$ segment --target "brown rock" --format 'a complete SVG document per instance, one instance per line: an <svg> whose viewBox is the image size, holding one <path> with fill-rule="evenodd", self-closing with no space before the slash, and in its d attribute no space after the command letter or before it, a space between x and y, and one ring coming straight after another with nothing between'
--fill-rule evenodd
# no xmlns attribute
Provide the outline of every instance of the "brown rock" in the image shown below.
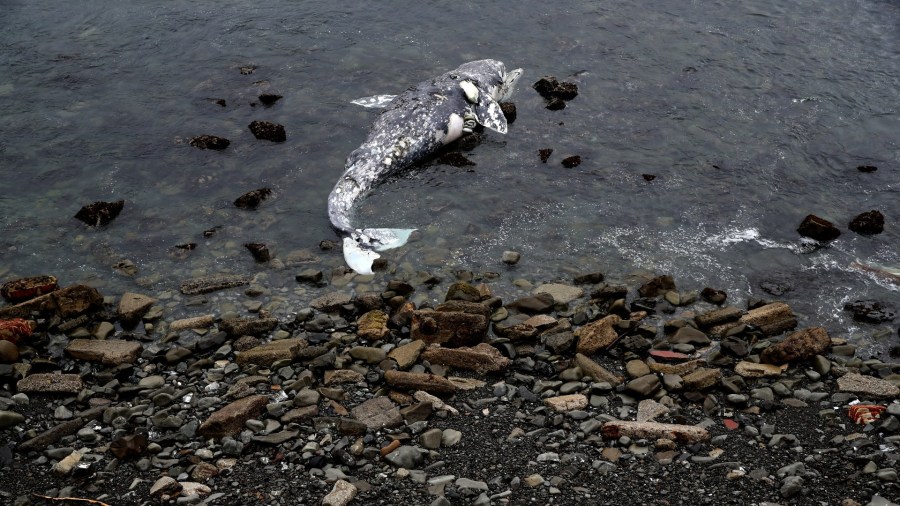
<svg viewBox="0 0 900 506"><path fill-rule="evenodd" d="M326 385L348 383L356 383L364 380L364 376L359 372L349 369L339 369L337 370L329 370L324 372L324 384Z"/></svg>
<svg viewBox="0 0 900 506"><path fill-rule="evenodd" d="M666 374L673 374L681 376L685 375L697 369L704 362L698 359L676 364L668 364L657 362L648 358L647 363L652 372Z"/></svg>
<svg viewBox="0 0 900 506"><path fill-rule="evenodd" d="M510 359L502 355L499 350L486 343L481 343L472 348L464 347L453 349L443 348L439 346L432 345L421 354L421 358L435 364L439 364L456 368L476 371L480 374L499 371L508 367L511 363Z"/></svg>
<svg viewBox="0 0 900 506"><path fill-rule="evenodd" d="M656 297L660 294L670 291L675 291L676 287L673 278L668 275L663 275L652 279L640 287L638 291L641 297Z"/></svg>
<svg viewBox="0 0 900 506"><path fill-rule="evenodd" d="M103 298L99 291L94 288L83 285L74 285L53 292L49 294L49 307L53 309L61 318L66 319L74 317L95 309L101 308L103 303Z"/></svg>
<svg viewBox="0 0 900 506"><path fill-rule="evenodd" d="M310 307L320 311L331 313L332 312L338 311L344 306L353 303L353 297L350 293L342 292L332 292L316 298L310 302Z"/></svg>
<svg viewBox="0 0 900 506"><path fill-rule="evenodd" d="M491 308L483 303L477 302L471 302L459 300L451 300L437 305L435 309L436 311L447 312L461 312L471 314L480 315L486 318L490 318L491 314Z"/></svg>
<svg viewBox="0 0 900 506"><path fill-rule="evenodd" d="M186 295L194 295L203 294L219 290L241 286L249 284L251 280L249 276L220 274L219 275L207 276L186 281L181 284L180 291Z"/></svg>
<svg viewBox="0 0 900 506"><path fill-rule="evenodd" d="M73 339L65 350L70 355L75 358L91 362L99 362L106 365L132 364L138 358L143 349L142 345L134 341L117 340Z"/></svg>
<svg viewBox="0 0 900 506"><path fill-rule="evenodd" d="M10 341L0 339L0 363L13 363L17 362L19 358L19 354L18 347Z"/></svg>
<svg viewBox="0 0 900 506"><path fill-rule="evenodd" d="M763 364L759 364L747 361L742 361L735 365L734 371L739 375L746 378L775 377L781 376L788 368L787 364L779 365Z"/></svg>
<svg viewBox="0 0 900 506"><path fill-rule="evenodd" d="M213 315L209 314L200 316L173 321L169 326L169 331L178 331L199 328L208 328L212 326L215 320Z"/></svg>
<svg viewBox="0 0 900 506"><path fill-rule="evenodd" d="M613 327L620 322L621 318L617 315L610 315L598 320L590 323L577 329L574 333L578 339L577 348L577 352L586 355L591 355L610 346L618 339L618 335Z"/></svg>
<svg viewBox="0 0 900 506"><path fill-rule="evenodd" d="M351 416L357 420L365 424L368 429L375 431L385 428L393 428L403 424L403 419L396 405L388 398L384 396L379 396L364 402L351 410Z"/></svg>
<svg viewBox="0 0 900 506"><path fill-rule="evenodd" d="M308 346L307 341L301 338L293 338L289 339L277 340L250 349L236 354L236 362L241 365L250 364L254 364L264 366L270 366L277 361L285 359L296 359L299 355L300 351Z"/></svg>
<svg viewBox="0 0 900 506"><path fill-rule="evenodd" d="M582 394L572 394L568 395L545 398L544 401L545 405L558 412L566 412L574 410L580 410L586 408L588 404L588 400L586 396Z"/></svg>
<svg viewBox="0 0 900 506"><path fill-rule="evenodd" d="M650 422L611 421L605 423L601 428L602 436L608 439L617 439L622 436L626 436L637 439L644 438L652 438L656 439L663 438L684 443L693 443L708 440L710 435L705 429L696 426Z"/></svg>
<svg viewBox="0 0 900 506"><path fill-rule="evenodd" d="M364 314L357 322L358 329L357 334L360 338L366 339L372 341L383 339L389 335L389 330L387 325L389 317L386 313L380 310L373 310Z"/></svg>
<svg viewBox="0 0 900 506"><path fill-rule="evenodd" d="M127 328L133 327L144 315L157 300L145 295L127 292L120 299L117 311L119 319L123 326Z"/></svg>
<svg viewBox="0 0 900 506"><path fill-rule="evenodd" d="M486 336L488 328L488 319L481 315L459 312L417 310L413 312L411 332L413 340L421 340L429 344L445 344L449 346L463 346L478 343Z"/></svg>
<svg viewBox="0 0 900 506"><path fill-rule="evenodd" d="M581 369L583 374L592 378L598 382L606 382L613 386L615 386L621 383L622 379L595 362L583 354L577 353L575 357L575 364Z"/></svg>
<svg viewBox="0 0 900 506"><path fill-rule="evenodd" d="M792 312L791 308L786 303L776 302L749 311L745 314L736 322L731 322L718 325L709 330L709 334L719 337L724 337L728 330L740 324L744 324L756 326L767 335L771 336L779 334L796 327L797 321Z"/></svg>
<svg viewBox="0 0 900 506"><path fill-rule="evenodd" d="M736 321L743 315L743 311L735 307L730 306L711 311L697 316L694 320L700 328L707 328L711 327L732 321Z"/></svg>
<svg viewBox="0 0 900 506"><path fill-rule="evenodd" d="M318 405L312 405L291 409L280 417L281 422L285 424L310 420L317 415L319 410Z"/></svg>
<svg viewBox="0 0 900 506"><path fill-rule="evenodd" d="M268 402L268 398L263 395L254 395L240 399L225 406L215 412L200 425L198 432L202 437L218 439L236 434L242 430L246 421L259 415Z"/></svg>
<svg viewBox="0 0 900 506"><path fill-rule="evenodd" d="M818 327L813 327L794 332L782 341L763 350L760 355L761 361L765 363L779 364L808 359L827 350L831 344L830 338L824 328Z"/></svg>
<svg viewBox="0 0 900 506"><path fill-rule="evenodd" d="M840 231L829 221L815 215L809 214L801 223L797 230L802 235L819 241L826 242L835 239L840 235Z"/></svg>
<svg viewBox="0 0 900 506"><path fill-rule="evenodd" d="M391 350L388 354L388 358L393 359L401 370L409 369L417 360L422 350L426 347L426 342L419 340L415 340Z"/></svg>
<svg viewBox="0 0 900 506"><path fill-rule="evenodd" d="M685 388L691 390L703 390L711 387L717 384L722 377L721 370L716 368L703 368L701 367L686 375L683 378Z"/></svg>
<svg viewBox="0 0 900 506"><path fill-rule="evenodd" d="M220 322L218 326L220 330L224 331L230 336L235 337L245 335L257 335L272 331L277 325L279 321L275 318L231 318Z"/></svg>
<svg viewBox="0 0 900 506"><path fill-rule="evenodd" d="M17 389L19 392L32 393L70 393L72 394L80 392L83 387L81 376L77 374L34 374L27 376L17 382Z"/></svg>
<svg viewBox="0 0 900 506"><path fill-rule="evenodd" d="M457 387L446 378L431 374L421 373L414 373L399 371L386 371L384 377L387 383L392 386L404 390L421 390L432 393L443 393L447 394L455 392Z"/></svg>

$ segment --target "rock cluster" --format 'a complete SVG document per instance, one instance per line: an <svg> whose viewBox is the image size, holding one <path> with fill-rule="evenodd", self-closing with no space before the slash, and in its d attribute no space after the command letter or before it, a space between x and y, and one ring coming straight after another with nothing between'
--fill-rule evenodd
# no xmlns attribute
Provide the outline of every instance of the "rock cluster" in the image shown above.
<svg viewBox="0 0 900 506"><path fill-rule="evenodd" d="M708 296L678 289L672 277L658 276L635 286L620 285L597 272L581 273L570 282L533 283L506 302L494 294L493 284L469 274L444 287L432 279L389 279L380 287L365 277L352 286L320 273L300 281L309 299L289 317L275 317L256 304L214 315L188 304L170 317L174 304L160 305L163 294L126 293L105 299L96 289L75 285L0 308L0 321L24 321L30 332L0 348L0 434L8 443L0 461L14 470L0 479L5 501L25 505L37 495L85 498L115 504L371 504L383 499L418 504L492 504L617 502L652 503L662 494L688 501L740 492L742 503L791 501L865 504L896 496L896 463L900 454L900 364L856 356L856 347L821 327L801 326L789 305L775 301L747 307L723 306L725 295L711 288ZM189 280L180 286L186 302L227 290L262 293L247 277L222 274Z"/></svg>

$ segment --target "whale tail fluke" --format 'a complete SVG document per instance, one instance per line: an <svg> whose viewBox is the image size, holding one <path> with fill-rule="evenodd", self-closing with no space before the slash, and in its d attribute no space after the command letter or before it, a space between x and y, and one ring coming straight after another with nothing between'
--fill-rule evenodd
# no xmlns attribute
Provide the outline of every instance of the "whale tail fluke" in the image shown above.
<svg viewBox="0 0 900 506"><path fill-rule="evenodd" d="M369 228L356 230L343 240L343 252L346 263L355 271L360 274L373 274L373 262L381 256L375 251L383 251L399 247L405 244L416 229Z"/></svg>

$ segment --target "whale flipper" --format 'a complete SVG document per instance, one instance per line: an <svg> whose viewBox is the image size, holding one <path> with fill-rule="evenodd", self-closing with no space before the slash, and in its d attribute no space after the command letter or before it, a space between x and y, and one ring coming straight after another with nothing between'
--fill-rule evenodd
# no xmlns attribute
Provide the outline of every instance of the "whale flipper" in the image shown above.
<svg viewBox="0 0 900 506"><path fill-rule="evenodd" d="M383 251L399 247L405 244L415 229L368 228L354 231L350 236L343 239L343 252L346 263L355 271L361 274L373 274L373 262L381 256L375 251Z"/></svg>
<svg viewBox="0 0 900 506"><path fill-rule="evenodd" d="M365 275L373 274L372 266L376 259L380 258L380 255L373 250L362 247L357 241L350 237L343 238L343 254L347 265L357 273Z"/></svg>
<svg viewBox="0 0 900 506"><path fill-rule="evenodd" d="M485 93L481 93L478 98L478 102L473 107L477 119L477 123L489 129L505 135L508 129L507 121L498 102L492 97Z"/></svg>
<svg viewBox="0 0 900 506"><path fill-rule="evenodd" d="M364 97L351 101L353 104L368 108L385 108L389 103L395 99L397 95L373 95L375 96Z"/></svg>

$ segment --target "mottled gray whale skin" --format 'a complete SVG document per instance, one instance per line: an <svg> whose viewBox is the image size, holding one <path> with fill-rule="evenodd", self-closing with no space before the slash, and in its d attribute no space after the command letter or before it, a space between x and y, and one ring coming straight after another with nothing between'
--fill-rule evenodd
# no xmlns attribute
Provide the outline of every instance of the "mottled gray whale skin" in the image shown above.
<svg viewBox="0 0 900 506"><path fill-rule="evenodd" d="M435 153L443 146L456 140L478 125L506 134L507 123L498 103L509 96L522 71L518 69L508 72L501 61L487 59L470 62L428 81L417 84L396 97L384 96L354 102L369 105L380 100L390 100L372 127L364 143L348 156L344 172L329 196L328 209L331 224L343 235L344 256L349 266L359 273L370 274L373 261L380 256L375 252L402 246L414 229L360 228L351 224L353 205L384 179Z"/></svg>

